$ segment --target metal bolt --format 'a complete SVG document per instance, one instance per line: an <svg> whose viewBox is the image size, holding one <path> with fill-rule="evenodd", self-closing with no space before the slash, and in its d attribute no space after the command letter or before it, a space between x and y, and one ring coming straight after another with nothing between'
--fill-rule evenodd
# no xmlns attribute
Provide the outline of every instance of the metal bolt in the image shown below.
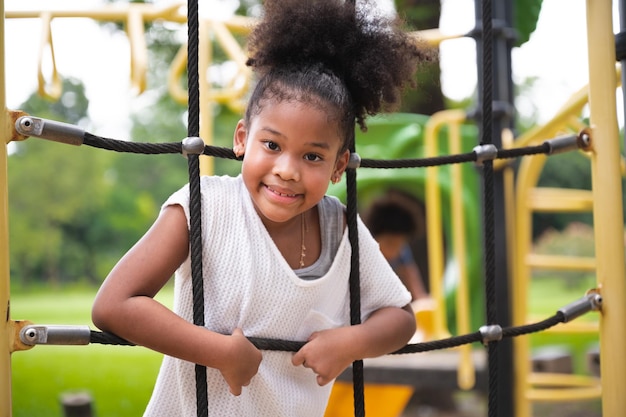
<svg viewBox="0 0 626 417"><path fill-rule="evenodd" d="M589 134L585 132L581 134L580 138L583 145L585 147L589 146L590 142L590 138Z"/></svg>

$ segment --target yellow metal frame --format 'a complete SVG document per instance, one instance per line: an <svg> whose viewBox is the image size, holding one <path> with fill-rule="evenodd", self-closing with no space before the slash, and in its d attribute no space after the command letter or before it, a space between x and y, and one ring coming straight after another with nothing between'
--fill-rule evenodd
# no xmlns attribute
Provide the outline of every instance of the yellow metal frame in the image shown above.
<svg viewBox="0 0 626 417"><path fill-rule="evenodd" d="M427 172L425 188L426 219L428 226L427 231L430 295L436 304L433 313L433 339L442 339L450 336L447 325L444 288L444 245L441 232L443 230L441 202L441 194L438 177L439 167L426 167ZM456 317L459 334L471 333L469 318L469 286L467 274L467 252L463 195L462 167L458 164L453 164L450 168L452 185L450 202L452 218L452 245L454 256L458 266L458 278L456 298ZM425 127L424 139L425 157L438 156L438 147L439 133L444 126L448 126L448 147L453 155L461 153L461 141L460 126L466 119L465 112L460 110L445 110L432 115ZM460 389L471 389L475 383L475 369L471 354L471 345L459 346L460 359L457 380Z"/></svg>
<svg viewBox="0 0 626 417"><path fill-rule="evenodd" d="M0 134L3 143L0 147L0 268L0 391L0 404L4 404L0 409L0 416L5 417L11 416L11 361L10 357L13 331L13 326L10 317L10 280L9 269L8 212L7 149L6 145L11 137L12 126L10 126L6 104L5 55L4 42L0 42L0 107ZM5 21L0 19L0 38L5 39ZM0 14L4 15L4 2L0 0Z"/></svg>
<svg viewBox="0 0 626 417"><path fill-rule="evenodd" d="M624 249L624 224L622 199L620 145L617 117L614 103L617 84L615 73L615 40L612 28L612 1L587 0L587 30L590 84L589 88L590 122L593 129L593 150L591 154L592 182L594 193L594 225L597 267L597 284L603 298L603 305L600 320L600 347L603 415L607 417L621 416L626 408L626 396L621 388L626 374L626 360L624 356L626 345L626 327L623 322L626 317L626 279Z"/></svg>
<svg viewBox="0 0 626 417"><path fill-rule="evenodd" d="M527 417L531 415L530 402L535 401L568 401L602 397L603 415L611 417L622 415L626 405L626 399L619 389L626 373L626 362L623 358L626 336L623 320L626 316L624 254L621 176L623 165L620 155L617 117L614 103L619 74L615 69L614 39L612 29L611 2L587 0L587 34L589 49L589 86L575 94L551 121L528 132L516 141L516 146L525 146L557 135L568 129L580 130L582 126L577 117L588 101L590 107L592 144L585 152L592 162L592 191L535 188L546 156L523 158L518 172L514 211L509 213L516 221L514 234L516 250L513 259L513 325L525 324L529 319L527 314L528 284L532 268L572 269L596 271L598 289L604 300L599 323L581 322L558 326L550 331L564 333L599 331L601 351L601 379L581 375L535 374L530 371L530 353L528 336L514 338L516 417ZM596 259L538 255L532 253L532 212L561 211L566 212L593 211L596 252Z"/></svg>

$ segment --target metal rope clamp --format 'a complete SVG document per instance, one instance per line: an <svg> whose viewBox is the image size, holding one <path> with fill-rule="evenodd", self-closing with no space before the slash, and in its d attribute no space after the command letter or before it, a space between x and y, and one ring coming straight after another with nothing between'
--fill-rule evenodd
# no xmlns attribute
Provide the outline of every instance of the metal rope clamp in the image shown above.
<svg viewBox="0 0 626 417"><path fill-rule="evenodd" d="M590 292L583 297L557 310L564 315L564 322L568 322L588 312L601 310L602 304L602 295L596 292Z"/></svg>
<svg viewBox="0 0 626 417"><path fill-rule="evenodd" d="M495 341L501 341L503 334L502 329L500 325L484 325L479 328L479 332L481 333L483 345L487 346L490 342Z"/></svg>
<svg viewBox="0 0 626 417"><path fill-rule="evenodd" d="M189 154L195 155L201 155L204 151L205 145L203 140L199 137L186 137L182 142L182 155L187 159Z"/></svg>
<svg viewBox="0 0 626 417"><path fill-rule="evenodd" d="M15 121L15 130L22 135L27 136L32 136L67 144L78 146L82 145L84 141L84 130L76 126L70 124L29 116L22 116Z"/></svg>
<svg viewBox="0 0 626 417"><path fill-rule="evenodd" d="M476 156L476 165L482 164L488 160L492 160L496 159L498 150L495 145L491 144L486 144L484 145L480 145L473 148L473 152L475 152Z"/></svg>
<svg viewBox="0 0 626 417"><path fill-rule="evenodd" d="M566 152L579 149L583 146L583 139L580 138L579 135L569 135L565 136L562 136L547 140L544 143L548 145L550 155Z"/></svg>
<svg viewBox="0 0 626 417"><path fill-rule="evenodd" d="M28 346L32 346L40 344L55 345L86 345L90 343L91 329L87 326L48 325L31 325L23 327L19 333L21 342Z"/></svg>

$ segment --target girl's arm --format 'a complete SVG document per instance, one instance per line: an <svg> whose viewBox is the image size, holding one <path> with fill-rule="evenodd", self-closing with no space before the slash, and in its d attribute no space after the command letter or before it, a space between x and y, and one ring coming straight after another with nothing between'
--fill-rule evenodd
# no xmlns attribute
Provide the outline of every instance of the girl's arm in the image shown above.
<svg viewBox="0 0 626 417"><path fill-rule="evenodd" d="M354 361L384 355L404 347L414 334L416 329L415 317L409 305L403 308L385 307L376 311L362 324L316 332L311 335L308 342L293 356L292 363L296 366L302 365L313 370L317 375L318 385L324 385L333 380Z"/></svg>
<svg viewBox="0 0 626 417"><path fill-rule="evenodd" d="M247 340L239 328L230 336L218 334L188 322L158 302L153 298L188 256L189 247L187 223L182 207L175 205L165 208L150 229L118 263L107 277L96 296L92 310L92 320L98 328L115 334L132 342L178 358L220 370L234 395L239 395L242 387L248 384L257 371L261 360L261 353Z"/></svg>

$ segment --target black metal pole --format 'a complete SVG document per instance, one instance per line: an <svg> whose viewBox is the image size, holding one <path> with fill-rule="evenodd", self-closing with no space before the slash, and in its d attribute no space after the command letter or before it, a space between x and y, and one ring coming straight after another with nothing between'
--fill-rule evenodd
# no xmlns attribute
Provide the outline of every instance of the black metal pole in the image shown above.
<svg viewBox="0 0 626 417"><path fill-rule="evenodd" d="M514 94L512 76L511 51L514 41L514 32L512 28L513 14L512 0L492 1L492 38L490 43L492 47L491 89L492 103L491 122L491 143L499 149L502 147L501 135L503 130L514 126ZM493 221L495 226L494 237L496 286L495 284L497 324L503 327L512 325L509 289L509 269L507 255L507 247L504 190L504 177L502 171L494 171L493 176ZM498 372L497 413L499 417L510 417L514 415L514 390L513 345L510 338L498 342L497 366ZM482 0L475 0L476 22L475 35L476 39L478 79L478 101L476 109L481 109L483 105L484 80L482 76L484 74L482 61L483 49ZM477 110L477 120L482 122L482 111ZM480 138L483 133L483 123L478 123Z"/></svg>

